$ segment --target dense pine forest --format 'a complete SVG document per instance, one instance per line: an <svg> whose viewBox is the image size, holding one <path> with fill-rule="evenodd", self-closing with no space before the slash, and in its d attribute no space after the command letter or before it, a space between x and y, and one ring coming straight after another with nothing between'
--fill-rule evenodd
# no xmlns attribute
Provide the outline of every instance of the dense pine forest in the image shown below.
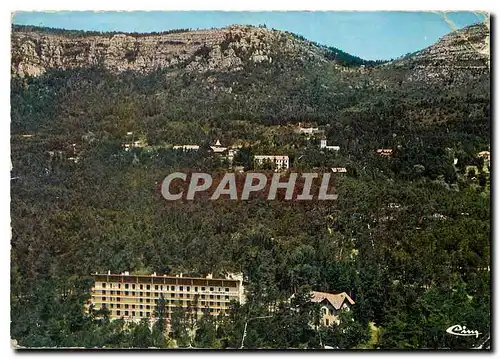
<svg viewBox="0 0 500 359"><path fill-rule="evenodd" d="M490 332L490 164L476 154L490 149L490 98L489 71L466 77L467 69L438 81L406 80L415 67L411 62L398 66L391 63L368 63L339 52L340 60L327 52L324 61L302 62L283 56L261 65L246 59L243 72L187 71L184 64L143 74L131 71L115 73L98 66L75 69L52 69L37 77L15 77L11 80L11 209L12 231L11 270L11 337L24 347L180 347L239 348L246 319L267 315L271 317L249 323L244 348L319 348L325 345L343 349L376 349L471 348ZM204 275L243 272L248 300L243 306L235 302L228 315L206 316L196 323L190 310L177 310L171 319L172 331L165 334L165 322L131 324L121 320L110 321L105 311L86 311L93 272L118 272ZM166 202L159 189L164 176L176 171L201 171L223 174L230 164L207 150L218 138L223 145L242 145L234 163L252 169L251 155L272 153L289 155L293 170L305 172L331 172L331 167L345 167L348 173L335 175L336 201L323 203L255 200ZM346 292L356 301L352 311L344 314L340 325L315 328L308 324L318 321L318 307L309 301L309 291ZM340 146L339 153L319 149L319 137L308 138L294 131L300 122L322 127L329 143ZM457 323L482 332L481 338L449 336L445 329ZM124 151L127 132L148 143L145 147ZM200 144L200 151L184 152L170 148L180 144ZM375 152L381 148L394 149L391 157L381 157ZM295 300L286 301L295 292Z"/></svg>

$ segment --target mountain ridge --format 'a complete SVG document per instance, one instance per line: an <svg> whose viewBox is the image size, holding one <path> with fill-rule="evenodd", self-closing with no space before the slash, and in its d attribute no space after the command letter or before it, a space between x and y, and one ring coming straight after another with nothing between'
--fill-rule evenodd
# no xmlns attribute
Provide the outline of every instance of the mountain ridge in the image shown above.
<svg viewBox="0 0 500 359"><path fill-rule="evenodd" d="M146 73L156 69L169 68L184 65L190 70L202 72L209 70L222 70L237 71L241 69L242 59L246 57L253 63L272 62L274 56L282 54L294 57L300 61L307 61L313 59L317 62L325 61L323 50L307 41L296 38L290 33L258 27L242 26L231 26L223 29L203 30L136 35L121 33L91 35L76 38L62 34L48 34L41 31L20 31L13 27L12 36L12 74L22 77L27 76L37 76L52 68L69 69L79 67L102 65L113 72L132 70Z"/></svg>
<svg viewBox="0 0 500 359"><path fill-rule="evenodd" d="M192 64L188 69L200 71L215 70L240 70L242 62L239 50L250 51L247 55L253 63L258 63L272 61L272 57L283 54L297 58L304 63L329 61L345 67L358 67L362 65L370 67L388 62L384 60L366 60L335 47L323 45L291 32L246 25L233 25L218 29L177 29L160 32L144 33L106 32L71 30L21 25L12 25L12 52L11 73L15 76L39 76L51 68L68 69L79 67L98 66L102 65L109 70L116 72L131 70L145 73L160 69ZM199 66L197 55L208 55L213 58L207 66Z"/></svg>
<svg viewBox="0 0 500 359"><path fill-rule="evenodd" d="M474 76L489 70L490 63L489 34L489 27L481 22L452 32L440 38L436 43L422 50L415 52L404 58L391 62L391 66L410 69L409 80L422 80L433 81L440 78L448 79L452 77L463 76L465 72L467 76Z"/></svg>
<svg viewBox="0 0 500 359"><path fill-rule="evenodd" d="M477 62L484 63L489 67L489 28L483 24L475 24L452 32L444 36L431 46L391 61L377 61L365 60L334 47L329 47L306 39L302 36L290 32L247 25L233 25L218 29L177 29L160 32L140 33L82 31L19 25L12 25L12 50L11 73L15 76L38 76L53 68L68 69L80 67L101 66L113 72L121 72L129 70L146 73L159 69L185 66L189 70L204 72L212 70L233 71L241 70L245 58L254 64L272 62L273 57L283 55L294 57L304 63L329 61L344 67L366 65L371 67L382 64L393 64L397 67L404 67L409 65L420 67L429 63L435 65L436 61L445 60L447 66L451 65L449 59L462 60L470 67L471 61L478 67ZM466 44L476 43L472 46L473 52ZM415 78L424 76L416 73Z"/></svg>

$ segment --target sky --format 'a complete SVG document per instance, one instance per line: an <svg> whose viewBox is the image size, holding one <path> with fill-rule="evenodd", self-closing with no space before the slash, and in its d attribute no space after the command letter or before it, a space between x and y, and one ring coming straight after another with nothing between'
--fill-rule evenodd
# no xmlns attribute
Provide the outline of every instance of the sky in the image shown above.
<svg viewBox="0 0 500 359"><path fill-rule="evenodd" d="M171 29L186 28L196 29L219 28L234 24L249 25L256 25L264 24L269 28L289 31L321 44L338 48L353 55L369 60L388 60L419 50L431 45L441 37L454 30L443 18L442 13L422 12L337 12L315 11L276 11L254 12L214 11L147 11L121 12L63 11L61 12L16 12L11 20L14 24L31 25L78 30L140 32L166 31ZM485 18L480 13L466 12L448 12L447 16L458 29L481 21Z"/></svg>

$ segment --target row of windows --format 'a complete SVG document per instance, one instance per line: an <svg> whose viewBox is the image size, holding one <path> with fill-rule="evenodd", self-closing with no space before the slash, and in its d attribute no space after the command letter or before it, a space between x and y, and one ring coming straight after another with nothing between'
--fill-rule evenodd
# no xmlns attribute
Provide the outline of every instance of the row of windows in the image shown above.
<svg viewBox="0 0 500 359"><path fill-rule="evenodd" d="M122 315L120 310L117 310L116 313L117 316L121 316ZM129 316L129 311L124 311L123 314L125 316ZM139 314L140 317L144 317L144 312L140 311ZM150 317L151 312L146 312L146 317ZM136 316L136 312L134 311L132 311L131 314L132 316ZM168 318L168 313L166 313L166 317Z"/></svg>
<svg viewBox="0 0 500 359"><path fill-rule="evenodd" d="M122 292L118 291L116 291L116 295L118 296L122 295L123 296L129 296L129 292L127 291ZM220 295L209 295L208 298L211 299L216 299L220 300L222 296ZM203 294L201 295L197 295L202 299L206 299L207 295ZM176 297L176 293L170 293L170 298L174 298ZM115 295L115 291L110 290L109 293L111 296ZM139 297L143 297L144 293L139 291L138 296ZM107 293L107 290L103 290L100 292L104 295L108 294ZM184 294L180 292L179 297L180 298L184 298ZM159 297L159 293L154 293L154 297ZM191 294L186 294L186 298L191 298ZM135 297L135 292L131 292L130 295ZM229 296L227 294L224 299L229 300ZM169 294L165 294L165 298L169 297ZM139 301L142 302L142 298L140 298ZM146 298L146 301L149 302L149 299Z"/></svg>
<svg viewBox="0 0 500 359"><path fill-rule="evenodd" d="M137 286L141 290L145 288L147 290L151 290L152 285L146 284L148 285L139 284ZM136 288L136 284L132 284L124 283L124 289L136 289ZM188 293L192 290L190 286L183 287L185 286L179 286L179 291L184 291L185 288ZM113 286L111 283L108 287L108 283L104 282L101 285L102 288L113 288ZM164 286L162 285L154 285L154 290L164 290ZM170 287L170 291L175 291L176 286L170 286L165 285L165 290L169 290L169 286ZM215 287L210 287L209 289L210 293L215 291ZM199 288L198 286L194 286L194 292L198 292ZM229 288L225 287L224 290L225 292L229 292ZM206 291L206 287L201 287L201 291ZM118 283L118 288L121 289L121 283ZM222 288L218 287L218 292L222 291Z"/></svg>
<svg viewBox="0 0 500 359"><path fill-rule="evenodd" d="M136 311L132 311L130 312L126 310L127 311L123 311L123 315L125 316L129 316L129 312L131 316L134 317L136 316ZM151 315L151 313L150 312L146 312L140 311L139 313L138 311L139 317L144 317L144 313L146 317L150 317ZM207 312L213 312L218 313L222 311L223 310L207 308ZM122 311L118 310L116 310L116 314L117 316L121 316L122 315ZM170 313L165 313L165 317L168 318L170 317Z"/></svg>
<svg viewBox="0 0 500 359"><path fill-rule="evenodd" d="M144 309L148 310L154 308L154 306L146 305L138 304L140 305L132 304L123 304L124 309L129 309L129 307L132 309L136 309L137 306L140 309L146 308ZM181 305L185 303L188 307L189 306L195 303L189 301L183 302L185 301L178 301L178 303L174 303L177 301L166 301L165 304L167 305L176 306L177 304L181 304ZM198 304L201 306L213 306L215 305L220 307L221 306L221 302L206 301L202 301ZM109 302L110 308L114 308L115 304ZM121 308L121 304L116 303L116 309L117 308ZM103 296L102 301L105 302L106 300L107 299ZM105 307L106 303L103 303L103 307Z"/></svg>
<svg viewBox="0 0 500 359"><path fill-rule="evenodd" d="M147 310L154 309L154 306L146 305L137 305L138 310L139 309L143 309ZM127 309L131 308L132 309L136 309L136 305L134 304L128 305L130 304L125 304L124 303L123 308ZM114 308L115 306L115 304L112 303L108 305L110 308ZM116 309L117 308L122 308L122 305L120 304L116 304ZM107 306L105 302L104 304L103 302L102 307L106 307Z"/></svg>

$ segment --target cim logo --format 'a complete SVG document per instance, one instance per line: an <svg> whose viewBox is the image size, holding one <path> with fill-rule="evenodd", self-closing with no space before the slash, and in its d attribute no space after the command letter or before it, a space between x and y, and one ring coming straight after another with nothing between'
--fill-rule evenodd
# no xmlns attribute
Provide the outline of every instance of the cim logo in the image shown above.
<svg viewBox="0 0 500 359"><path fill-rule="evenodd" d="M466 328L466 326L457 325L453 325L446 329L446 332L452 335L459 336L475 336L477 339L481 333L479 331L475 330L470 330Z"/></svg>
<svg viewBox="0 0 500 359"><path fill-rule="evenodd" d="M166 176L161 185L161 194L168 201L204 199L216 200L220 199L239 200L247 200L257 198L271 200L300 201L317 200L321 201L336 200L338 196L332 192L333 188L331 177L331 173L289 173L285 175L278 173L271 174L267 173L249 172L241 174L235 173L228 173L216 175L214 179L210 173L191 173L175 172Z"/></svg>

